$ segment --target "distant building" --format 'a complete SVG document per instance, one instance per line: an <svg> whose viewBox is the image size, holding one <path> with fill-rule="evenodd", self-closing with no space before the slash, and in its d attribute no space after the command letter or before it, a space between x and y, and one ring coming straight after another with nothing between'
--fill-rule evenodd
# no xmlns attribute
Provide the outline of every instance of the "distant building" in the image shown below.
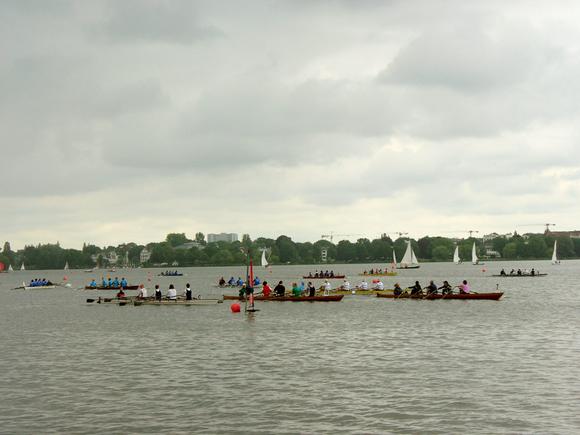
<svg viewBox="0 0 580 435"><path fill-rule="evenodd" d="M105 258L106 258L110 264L116 264L118 260L118 256L116 252L114 251L108 251Z"/></svg>
<svg viewBox="0 0 580 435"><path fill-rule="evenodd" d="M559 237L561 237L580 238L580 232L579 230L569 231L551 231L547 230L544 234L548 236Z"/></svg>
<svg viewBox="0 0 580 435"><path fill-rule="evenodd" d="M189 242L187 242L181 245L175 247L174 249L179 250L188 250L192 248L203 249L203 245L200 244L200 243L193 241Z"/></svg>
<svg viewBox="0 0 580 435"><path fill-rule="evenodd" d="M501 254L499 252L492 249L486 249L485 254L486 256L492 258L490 257L501 258Z"/></svg>
<svg viewBox="0 0 580 435"><path fill-rule="evenodd" d="M231 243L232 242L238 241L238 237L237 233L225 233L213 234L209 233L211 234L207 234L207 241L208 243L212 243L222 241Z"/></svg>
<svg viewBox="0 0 580 435"><path fill-rule="evenodd" d="M144 248L140 253L140 263L142 264L148 262L150 258L152 253L146 248Z"/></svg>

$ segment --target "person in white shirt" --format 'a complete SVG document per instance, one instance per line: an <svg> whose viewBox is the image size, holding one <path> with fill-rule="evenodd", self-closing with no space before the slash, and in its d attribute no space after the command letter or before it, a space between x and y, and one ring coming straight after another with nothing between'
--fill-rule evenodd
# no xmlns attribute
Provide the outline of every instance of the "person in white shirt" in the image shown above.
<svg viewBox="0 0 580 435"><path fill-rule="evenodd" d="M175 289L173 284L170 284L167 295L169 300L176 300L177 298L177 294L176 289Z"/></svg>
<svg viewBox="0 0 580 435"><path fill-rule="evenodd" d="M144 299L148 297L147 290L144 286L145 285L141 284L139 289L138 298L139 299Z"/></svg>
<svg viewBox="0 0 580 435"><path fill-rule="evenodd" d="M364 290L368 290L368 282L367 284L366 280L363 280L359 285L359 289Z"/></svg>
<svg viewBox="0 0 580 435"><path fill-rule="evenodd" d="M342 288L344 290L350 291L351 287L350 281L349 283L346 279L343 281Z"/></svg>
<svg viewBox="0 0 580 435"><path fill-rule="evenodd" d="M329 295L329 294L332 289L332 287L328 280L325 280L324 287L324 293L325 295Z"/></svg>
<svg viewBox="0 0 580 435"><path fill-rule="evenodd" d="M383 285L382 281L378 280L379 281L375 283L374 289L379 290L384 290L384 283Z"/></svg>

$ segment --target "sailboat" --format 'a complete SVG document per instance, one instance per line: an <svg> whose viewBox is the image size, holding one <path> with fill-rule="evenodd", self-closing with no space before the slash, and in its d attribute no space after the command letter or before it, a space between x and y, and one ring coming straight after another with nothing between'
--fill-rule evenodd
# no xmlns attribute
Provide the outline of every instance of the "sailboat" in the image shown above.
<svg viewBox="0 0 580 435"><path fill-rule="evenodd" d="M68 262L66 262L64 268L64 270L69 270L69 267Z"/></svg>
<svg viewBox="0 0 580 435"><path fill-rule="evenodd" d="M266 258L266 249L262 249L262 253L261 262L262 267L267 268L269 265Z"/></svg>
<svg viewBox="0 0 580 435"><path fill-rule="evenodd" d="M26 269L24 263L22 263L20 270L23 271L27 270Z"/></svg>
<svg viewBox="0 0 580 435"><path fill-rule="evenodd" d="M407 248L401 262L397 268L400 269L415 269L420 267L419 263L411 246L411 242L410 239L407 243Z"/></svg>
<svg viewBox="0 0 580 435"><path fill-rule="evenodd" d="M8 270L10 272L14 271L13 270L13 268L11 264L10 263Z"/></svg>
<svg viewBox="0 0 580 435"><path fill-rule="evenodd" d="M393 247L393 269L396 269L397 265L397 260L395 250Z"/></svg>
<svg viewBox="0 0 580 435"><path fill-rule="evenodd" d="M480 263L476 252L476 245L474 241L472 248L472 264L475 265L479 265L484 263Z"/></svg>
<svg viewBox="0 0 580 435"><path fill-rule="evenodd" d="M455 248L453 259L453 262L456 264L460 264L461 262L461 260L459 254L459 249L458 244Z"/></svg>
<svg viewBox="0 0 580 435"><path fill-rule="evenodd" d="M560 264L560 260L558 260L557 253L557 239L556 241L555 239L554 244L552 259L552 264L555 265Z"/></svg>

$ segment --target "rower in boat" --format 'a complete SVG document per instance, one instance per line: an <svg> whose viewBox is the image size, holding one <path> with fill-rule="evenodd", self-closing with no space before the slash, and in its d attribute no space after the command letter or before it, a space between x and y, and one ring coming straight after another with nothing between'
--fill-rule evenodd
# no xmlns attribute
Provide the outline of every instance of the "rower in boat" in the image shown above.
<svg viewBox="0 0 580 435"><path fill-rule="evenodd" d="M522 273L521 269L518 269L517 274L519 276L523 275L522 274Z"/></svg>
<svg viewBox="0 0 580 435"><path fill-rule="evenodd" d="M162 293L160 288L158 284L156 284L155 287L155 300L160 301L162 300Z"/></svg>
<svg viewBox="0 0 580 435"><path fill-rule="evenodd" d="M510 275L514 275L515 274L515 270L513 269L510 271Z"/></svg>
<svg viewBox="0 0 580 435"><path fill-rule="evenodd" d="M380 291L384 290L384 285L382 281L380 280L378 280L374 283L373 288L375 290L380 290Z"/></svg>
<svg viewBox="0 0 580 435"><path fill-rule="evenodd" d="M122 299L126 298L126 295L122 288L121 288L116 295L117 299Z"/></svg>
<svg viewBox="0 0 580 435"><path fill-rule="evenodd" d="M460 294L469 294L470 292L470 286L469 286L467 281L463 279L462 283L457 286L458 289Z"/></svg>
<svg viewBox="0 0 580 435"><path fill-rule="evenodd" d="M331 290L332 290L332 287L329 281L327 280L326 279L323 286L324 290L324 295L329 295Z"/></svg>
<svg viewBox="0 0 580 435"><path fill-rule="evenodd" d="M112 286L115 287L120 287L120 283L118 277L115 277L115 278L112 283Z"/></svg>
<svg viewBox="0 0 580 435"><path fill-rule="evenodd" d="M502 268L501 272L500 270L500 275L502 276L506 276L506 274L505 269Z"/></svg>
<svg viewBox="0 0 580 435"><path fill-rule="evenodd" d="M307 287L309 297L314 297L316 292L316 288L313 286L312 282L309 281Z"/></svg>
<svg viewBox="0 0 580 435"><path fill-rule="evenodd" d="M300 297L302 296L302 292L300 288L296 282L294 282L292 288L292 295L295 297Z"/></svg>
<svg viewBox="0 0 580 435"><path fill-rule="evenodd" d="M192 290L189 283L187 283L185 289L184 293L186 301L187 300L192 300Z"/></svg>
<svg viewBox="0 0 580 435"><path fill-rule="evenodd" d="M167 295L168 299L173 300L177 300L177 293L175 288L173 284L170 284L169 287Z"/></svg>
<svg viewBox="0 0 580 435"><path fill-rule="evenodd" d="M256 276L253 281L253 286L257 286L261 284L261 282L258 276Z"/></svg>
<svg viewBox="0 0 580 435"><path fill-rule="evenodd" d="M94 279L90 282L89 287L94 288L98 287L97 286L96 280Z"/></svg>
<svg viewBox="0 0 580 435"><path fill-rule="evenodd" d="M363 290L368 290L368 284L364 278L358 286L358 289Z"/></svg>
<svg viewBox="0 0 580 435"><path fill-rule="evenodd" d="M416 281L414 285L411 287L410 288L411 292L411 296L414 296L423 294L423 291L419 281Z"/></svg>
<svg viewBox="0 0 580 435"><path fill-rule="evenodd" d="M245 283L240 287L239 292L239 297L241 298L245 298L246 294L246 285Z"/></svg>
<svg viewBox="0 0 580 435"><path fill-rule="evenodd" d="M437 289L440 290L441 290L443 295L452 294L452 288L448 281L446 280L445 279L442 286Z"/></svg>
<svg viewBox="0 0 580 435"><path fill-rule="evenodd" d="M102 277L102 284L101 284L103 288L107 287L107 283L108 284L104 277Z"/></svg>
<svg viewBox="0 0 580 435"><path fill-rule="evenodd" d="M344 279L342 284L341 287L342 290L350 291L351 290L351 286L350 282L346 279Z"/></svg>
<svg viewBox="0 0 580 435"><path fill-rule="evenodd" d="M237 286L241 286L245 283L244 282L241 278L242 277L238 277L238 281L237 279L236 284Z"/></svg>
<svg viewBox="0 0 580 435"><path fill-rule="evenodd" d="M271 287L268 285L267 281L264 281L262 288L262 293L265 298L269 297L272 291Z"/></svg>
<svg viewBox="0 0 580 435"><path fill-rule="evenodd" d="M223 276L222 276L219 281L218 284L220 287L224 287L226 284L226 282Z"/></svg>
<svg viewBox="0 0 580 435"><path fill-rule="evenodd" d="M108 287L109 288L113 286L113 282L111 278L109 276L107 283L108 284L104 287Z"/></svg>
<svg viewBox="0 0 580 435"><path fill-rule="evenodd" d="M274 288L274 292L276 296L284 296L285 294L285 286L283 285L283 281L279 281L278 285Z"/></svg>
<svg viewBox="0 0 580 435"><path fill-rule="evenodd" d="M142 283L139 287L139 292L137 296L138 299L146 299L148 295L147 294L147 290Z"/></svg>
<svg viewBox="0 0 580 435"><path fill-rule="evenodd" d="M229 279L227 284L231 286L233 286L237 283L236 282L233 276Z"/></svg>
<svg viewBox="0 0 580 435"><path fill-rule="evenodd" d="M438 288L436 284L435 284L433 280L431 280L429 284L426 288L426 291L427 295L433 295L437 294Z"/></svg>
<svg viewBox="0 0 580 435"><path fill-rule="evenodd" d="M129 285L128 284L127 280L123 277L120 282L120 286L123 288L125 288Z"/></svg>
<svg viewBox="0 0 580 435"><path fill-rule="evenodd" d="M403 292L402 288L401 288L399 283L395 283L393 292L396 297L400 296Z"/></svg>
<svg viewBox="0 0 580 435"><path fill-rule="evenodd" d="M334 278L334 276L335 276L333 271L331 269L329 276L330 278Z"/></svg>
<svg viewBox="0 0 580 435"><path fill-rule="evenodd" d="M532 268L530 274L531 276L535 276L535 270L536 269Z"/></svg>

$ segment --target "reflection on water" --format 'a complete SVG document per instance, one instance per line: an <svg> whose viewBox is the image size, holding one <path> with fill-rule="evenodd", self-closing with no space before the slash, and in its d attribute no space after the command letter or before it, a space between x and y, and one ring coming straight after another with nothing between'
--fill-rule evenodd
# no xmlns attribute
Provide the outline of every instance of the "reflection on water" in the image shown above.
<svg viewBox="0 0 580 435"><path fill-rule="evenodd" d="M546 261L532 264L550 273L547 277L498 281L506 296L500 302L391 300L349 295L341 303L286 303L256 302L257 313L230 313L230 303L190 307L120 306L85 304L86 299L102 293L61 288L49 291L13 291L8 289L40 274L33 272L0 275L0 339L2 343L0 397L0 426L3 433L73 432L78 433L215 433L219 432L246 433L390 433L579 433L580 420L577 416L580 345L578 340L580 296L577 287L578 262L568 262L553 268ZM502 267L526 267L530 264L502 263L488 265L488 273L470 265L426 264L420 269L384 279L387 288L397 281L406 286L416 280L468 279L476 291L494 291L498 280L488 276ZM188 281L204 297L220 296L223 291L212 286L220 276L241 275L243 268L191 268L180 278L153 277L157 271L138 270L122 271L130 282L182 286ZM263 277L269 280L294 281L311 267L275 267ZM69 281L75 288L83 285L93 277L78 271L67 271ZM335 271L355 275L366 266L334 266ZM63 271L40 273L55 281L62 279Z"/></svg>

